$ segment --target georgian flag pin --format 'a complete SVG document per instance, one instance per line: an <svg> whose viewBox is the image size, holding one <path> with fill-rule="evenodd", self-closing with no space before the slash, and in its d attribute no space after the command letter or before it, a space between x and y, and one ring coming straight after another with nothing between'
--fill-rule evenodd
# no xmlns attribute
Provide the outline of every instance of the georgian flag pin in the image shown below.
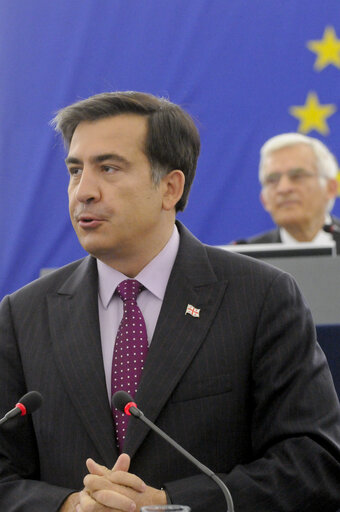
<svg viewBox="0 0 340 512"><path fill-rule="evenodd" d="M194 317L198 318L200 315L200 309L194 307L193 305L189 304L188 303L185 314L189 314Z"/></svg>

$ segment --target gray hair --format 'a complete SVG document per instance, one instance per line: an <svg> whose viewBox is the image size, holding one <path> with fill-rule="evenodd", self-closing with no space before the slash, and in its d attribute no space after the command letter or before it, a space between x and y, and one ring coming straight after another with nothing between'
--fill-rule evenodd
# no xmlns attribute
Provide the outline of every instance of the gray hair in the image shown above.
<svg viewBox="0 0 340 512"><path fill-rule="evenodd" d="M264 166L266 158L275 151L283 148L303 144L308 146L313 150L316 160L317 171L320 178L320 183L324 184L326 180L336 178L338 171L338 164L336 158L322 142L315 138L298 133L285 133L273 137L267 140L261 148L260 151L259 176L259 181L263 186L264 176ZM331 199L328 204L328 211L331 211L334 203L334 199Z"/></svg>

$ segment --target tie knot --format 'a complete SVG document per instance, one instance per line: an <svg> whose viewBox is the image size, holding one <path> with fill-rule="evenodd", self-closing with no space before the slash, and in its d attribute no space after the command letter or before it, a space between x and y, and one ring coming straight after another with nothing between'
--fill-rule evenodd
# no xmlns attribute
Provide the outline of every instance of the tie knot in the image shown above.
<svg viewBox="0 0 340 512"><path fill-rule="evenodd" d="M129 279L122 281L117 287L117 292L119 296L124 302L130 300L136 301L138 295L141 291L143 287L140 282L134 279Z"/></svg>

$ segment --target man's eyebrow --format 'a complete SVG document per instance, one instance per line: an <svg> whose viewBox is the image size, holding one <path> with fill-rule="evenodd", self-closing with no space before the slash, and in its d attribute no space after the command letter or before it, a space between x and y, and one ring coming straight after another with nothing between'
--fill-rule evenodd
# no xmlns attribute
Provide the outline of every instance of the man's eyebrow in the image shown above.
<svg viewBox="0 0 340 512"><path fill-rule="evenodd" d="M128 160L123 157L122 156L115 153L108 153L104 154L96 155L90 158L91 163L100 163L104 162L108 160L114 160L123 163L127 164ZM69 156L65 159L65 161L66 165L71 164L81 164L82 162L81 160L75 157Z"/></svg>
<svg viewBox="0 0 340 512"><path fill-rule="evenodd" d="M66 165L71 164L81 164L81 161L78 159L74 157L70 156L68 156L65 160Z"/></svg>
<svg viewBox="0 0 340 512"><path fill-rule="evenodd" d="M90 159L93 163L100 163L109 160L114 160L123 163L128 163L128 160L122 156L118 154L114 153L106 153L108 154L103 154L95 156Z"/></svg>

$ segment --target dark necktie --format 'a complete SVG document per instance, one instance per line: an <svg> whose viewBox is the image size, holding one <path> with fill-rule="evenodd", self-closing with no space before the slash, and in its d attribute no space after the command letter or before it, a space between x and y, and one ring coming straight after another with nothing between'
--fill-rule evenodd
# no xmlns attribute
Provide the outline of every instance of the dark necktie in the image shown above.
<svg viewBox="0 0 340 512"><path fill-rule="evenodd" d="M116 289L117 293L123 302L123 316L119 326L115 342L112 365L111 384L112 395L117 391L123 390L129 393L133 398L136 392L146 357L148 348L146 328L144 318L141 311L136 302L137 297L143 287L137 280L132 279L128 279L121 282ZM127 429L128 418L125 414L113 408L113 412L116 428L116 437L118 449L121 453Z"/></svg>

